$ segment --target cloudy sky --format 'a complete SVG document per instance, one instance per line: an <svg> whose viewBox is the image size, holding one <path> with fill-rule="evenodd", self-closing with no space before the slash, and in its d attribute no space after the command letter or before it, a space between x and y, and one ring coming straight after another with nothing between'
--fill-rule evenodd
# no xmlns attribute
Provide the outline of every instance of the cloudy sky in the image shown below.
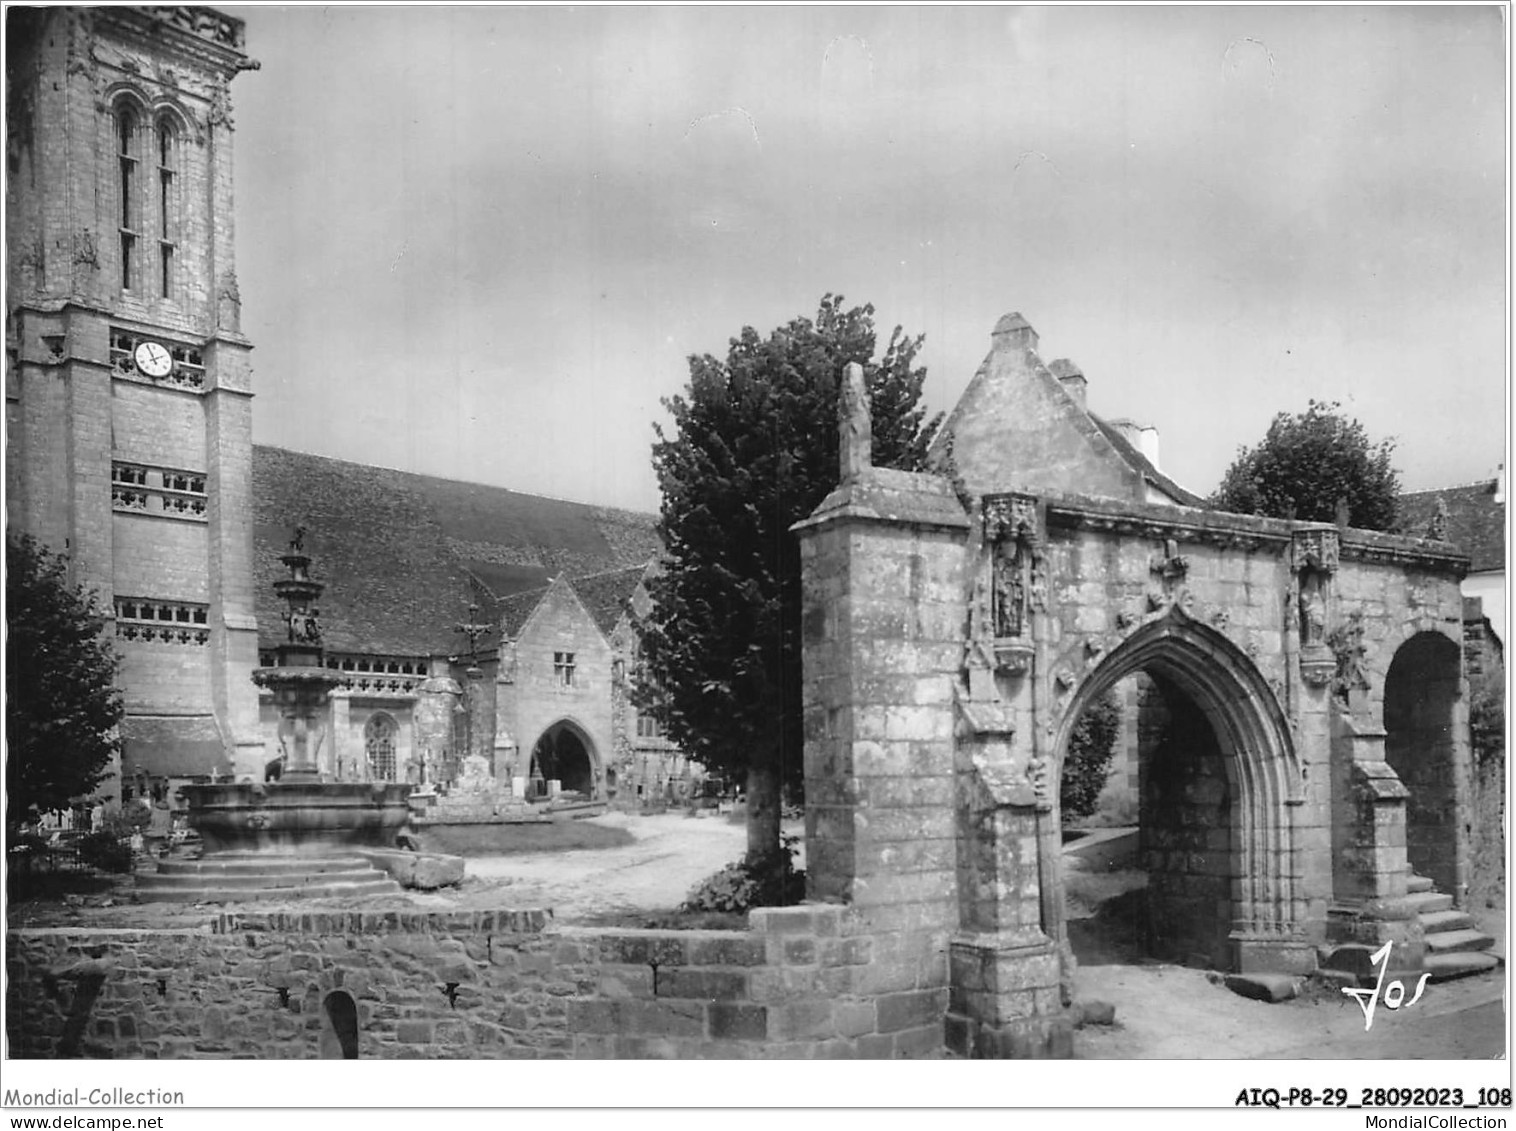
<svg viewBox="0 0 1516 1131"><path fill-rule="evenodd" d="M948 409L982 360L997 317L1019 310L1040 332L1044 359L1069 355L1086 371L1093 410L1159 426L1165 470L1195 491L1212 490L1240 444L1257 441L1275 412L1337 399L1377 437L1392 436L1408 490L1490 476L1505 448L1504 36L1499 8L458 7L239 7L259 69L236 79L238 242L245 329L256 345L255 437L261 443L607 505L657 509L649 451L660 399L683 388L690 353L721 352L744 324L765 330L814 308L828 290L877 307L879 323L925 333L929 402Z"/></svg>

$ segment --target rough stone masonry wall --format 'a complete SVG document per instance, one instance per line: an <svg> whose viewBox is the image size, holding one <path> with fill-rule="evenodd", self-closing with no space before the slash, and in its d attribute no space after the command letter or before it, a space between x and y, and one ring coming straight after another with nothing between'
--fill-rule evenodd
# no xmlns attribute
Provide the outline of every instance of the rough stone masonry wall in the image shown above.
<svg viewBox="0 0 1516 1131"><path fill-rule="evenodd" d="M1506 845L1505 834L1506 806L1506 753L1503 738L1491 739L1485 749L1472 742L1472 761L1469 896L1471 908L1503 905L1506 897ZM1472 716L1475 704L1485 699L1504 705L1506 680L1502 648L1475 600L1472 611L1466 599L1464 630L1465 670L1470 690L1470 711Z"/></svg>
<svg viewBox="0 0 1516 1131"><path fill-rule="evenodd" d="M1229 935L1232 925L1232 828L1231 799L1224 758L1210 724L1195 703L1165 681L1154 680L1142 718L1144 732L1142 801L1140 831L1143 863L1148 872L1149 953L1182 964L1225 969L1231 961Z"/></svg>
<svg viewBox="0 0 1516 1131"><path fill-rule="evenodd" d="M875 935L875 962L868 977L895 1037L893 1050L863 1055L928 1055L941 1051L948 1000L948 942L956 926L956 839L953 800L953 680L962 657L963 596L962 509L946 485L922 476L871 468L865 476L840 490L814 515L802 537L807 819L807 894L811 899L846 904Z"/></svg>
<svg viewBox="0 0 1516 1131"><path fill-rule="evenodd" d="M898 966L913 960L863 931L863 919L842 907L813 905L752 912L749 931L617 931L555 926L543 911L228 913L208 928L189 930L11 930L7 940L7 1038L10 1057L315 1059L322 1042L326 994L347 992L357 1005L359 1058L880 1058L929 1055L941 1048L941 1021L922 1027L918 994L880 989L900 983Z"/></svg>

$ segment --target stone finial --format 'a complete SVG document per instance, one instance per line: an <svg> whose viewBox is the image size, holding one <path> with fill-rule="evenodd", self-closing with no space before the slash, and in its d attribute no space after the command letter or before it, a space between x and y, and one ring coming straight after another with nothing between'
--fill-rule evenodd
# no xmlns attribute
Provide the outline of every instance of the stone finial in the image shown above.
<svg viewBox="0 0 1516 1131"><path fill-rule="evenodd" d="M840 463L840 481L844 483L862 476L871 466L872 432L869 398L863 368L859 363L850 363L845 367L839 403Z"/></svg>
<svg viewBox="0 0 1516 1131"><path fill-rule="evenodd" d="M992 332L992 344L996 350L1016 348L1035 350L1038 343L1038 335L1029 323L1018 313L1011 313L1002 317L997 323Z"/></svg>

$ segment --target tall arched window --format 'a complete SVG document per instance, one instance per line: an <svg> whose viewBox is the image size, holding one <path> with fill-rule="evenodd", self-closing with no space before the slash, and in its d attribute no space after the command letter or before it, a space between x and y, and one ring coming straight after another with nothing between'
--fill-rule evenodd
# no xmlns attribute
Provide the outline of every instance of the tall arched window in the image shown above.
<svg viewBox="0 0 1516 1131"><path fill-rule="evenodd" d="M372 780L389 782L396 780L396 738L398 726L388 714L377 714L369 720L365 728L365 743L369 773Z"/></svg>
<svg viewBox="0 0 1516 1131"><path fill-rule="evenodd" d="M175 260L179 230L178 183L179 161L179 132L171 117L166 114L159 117L156 128L156 145L158 172L158 209L159 291L161 298L172 298L175 282Z"/></svg>
<svg viewBox="0 0 1516 1131"><path fill-rule="evenodd" d="M141 206L139 177L140 119L135 108L127 104L120 104L115 113L115 126L118 172L117 181L119 204L118 225L120 254L121 285L123 290L135 290L139 284L138 244L141 221Z"/></svg>

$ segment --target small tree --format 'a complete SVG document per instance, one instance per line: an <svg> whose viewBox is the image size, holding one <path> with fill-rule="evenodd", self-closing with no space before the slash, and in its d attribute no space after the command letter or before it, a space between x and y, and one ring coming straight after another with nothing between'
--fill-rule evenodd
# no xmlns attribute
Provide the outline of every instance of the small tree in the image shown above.
<svg viewBox="0 0 1516 1131"><path fill-rule="evenodd" d="M1087 706L1078 719L1070 736L1060 782L1060 805L1064 817L1084 818L1093 814L1107 779L1120 727L1121 713L1119 704L1113 692L1108 691Z"/></svg>
<svg viewBox="0 0 1516 1131"><path fill-rule="evenodd" d="M863 364L872 407L873 463L905 470L922 468L931 431L919 402L925 371L913 363L923 338L906 338L898 326L878 359L872 305L845 309L840 295L822 298L816 319L798 318L762 337L750 327L731 340L725 360L708 355L690 357L687 391L665 402L677 432L670 438L658 427L653 459L663 496L659 529L668 555L663 572L650 583L653 611L642 629L642 648L655 698L643 698L689 754L715 770L746 776L749 864L778 859L781 788L800 790L803 768L799 543L789 527L809 515L838 483L838 399L844 365Z"/></svg>
<svg viewBox="0 0 1516 1131"><path fill-rule="evenodd" d="M1261 443L1241 449L1209 503L1215 508L1233 512L1329 523L1345 517L1349 526L1388 531L1395 526L1399 481L1391 462L1395 441L1387 439L1373 445L1359 422L1341 415L1338 403L1311 400L1305 414L1277 413ZM1344 504L1346 516L1338 514Z"/></svg>
<svg viewBox="0 0 1516 1131"><path fill-rule="evenodd" d="M120 744L115 732L124 708L114 684L118 658L100 634L106 622L89 593L68 583L66 559L48 551L30 536L10 536L7 541L6 738L7 826L11 831L37 813L62 808L95 790Z"/></svg>

